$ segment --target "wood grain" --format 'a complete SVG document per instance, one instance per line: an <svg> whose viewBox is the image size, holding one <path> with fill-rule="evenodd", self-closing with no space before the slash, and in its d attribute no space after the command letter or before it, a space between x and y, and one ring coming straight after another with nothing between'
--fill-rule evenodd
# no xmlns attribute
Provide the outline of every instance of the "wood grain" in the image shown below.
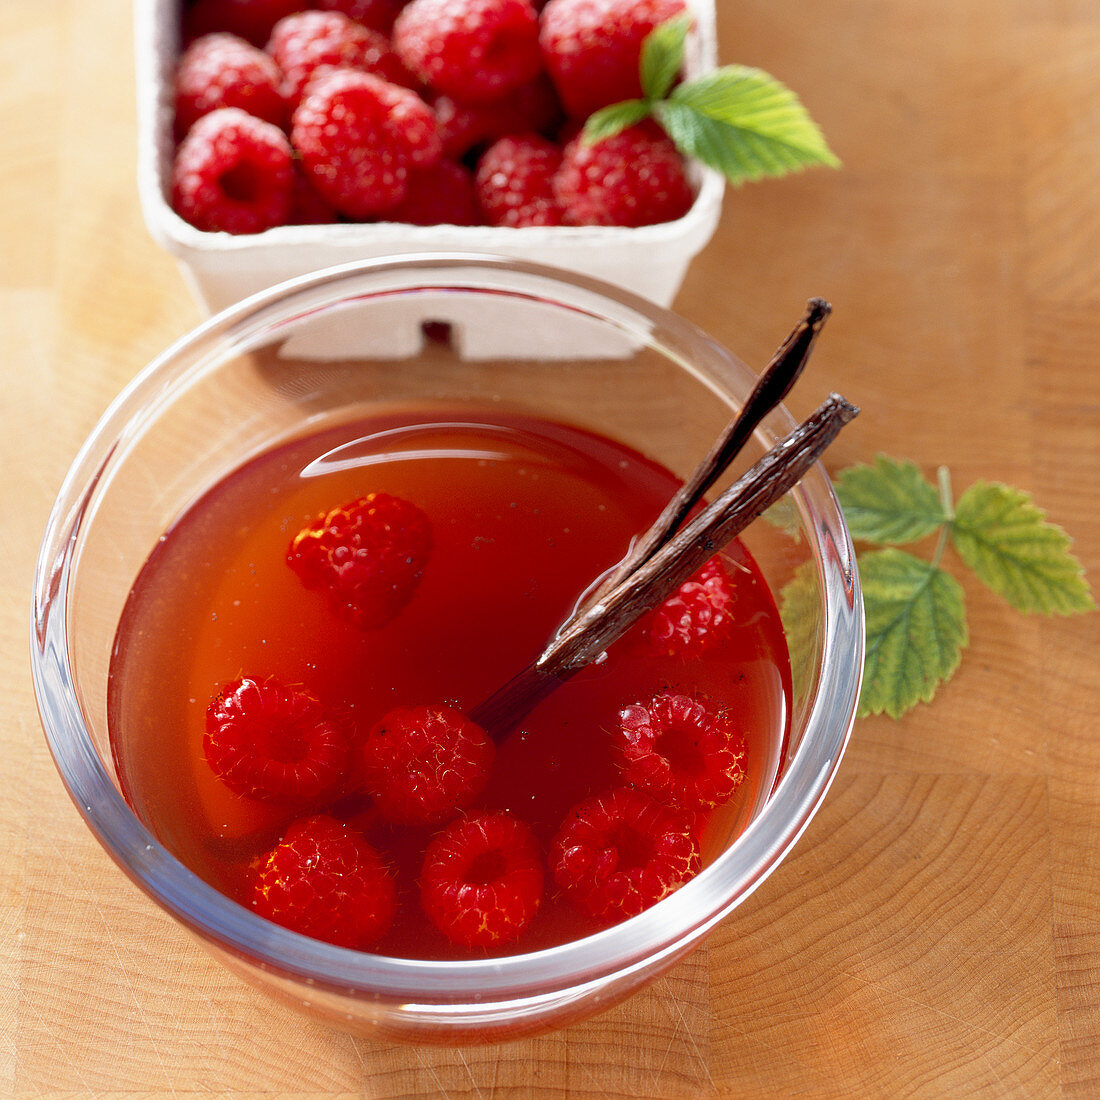
<svg viewBox="0 0 1100 1100"><path fill-rule="evenodd" d="M316 1025L237 982L132 887L93 841L63 791L44 747L29 679L26 634L31 572L51 502L79 443L114 395L144 363L200 317L173 263L148 237L137 205L130 3L14 0L0 6L0 101L6 149L0 167L0 337L5 348L0 525L0 748L8 776L0 791L0 1096L474 1097L1095 1096L1100 1090L1100 745L1097 735L1097 615L1064 620L1020 616L965 577L972 641L959 672L934 701L898 722L859 721L844 766L822 810L788 860L694 955L633 999L584 1024L498 1048L426 1049L370 1043ZM758 65L794 86L828 134L845 167L730 191L718 235L690 271L677 307L749 362L762 364L810 295L827 297L836 310L791 408L802 417L834 388L864 408L836 445L834 467L883 452L950 469L958 491L979 477L1019 484L1070 533L1095 585L1100 573L1100 11L1087 0L968 0L964 4L820 0L811 15L794 0L719 3L723 59Z"/></svg>

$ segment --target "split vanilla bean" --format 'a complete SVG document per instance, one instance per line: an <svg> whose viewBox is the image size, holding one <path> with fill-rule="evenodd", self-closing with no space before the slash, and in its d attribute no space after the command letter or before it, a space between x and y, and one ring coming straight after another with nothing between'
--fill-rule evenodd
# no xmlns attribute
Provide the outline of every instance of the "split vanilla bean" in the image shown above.
<svg viewBox="0 0 1100 1100"><path fill-rule="evenodd" d="M724 546L799 482L844 426L858 414L859 409L834 393L808 418L768 452L720 496L660 546L648 558L563 625L537 659L469 713L471 718L494 736L503 736L538 703L569 677L596 659L644 613L654 608Z"/></svg>
<svg viewBox="0 0 1100 1100"><path fill-rule="evenodd" d="M647 560L672 536L706 492L729 466L765 416L777 407L800 376L820 331L831 312L829 303L820 298L811 298L804 315L777 350L738 413L717 438L705 457L670 500L650 528L636 540L622 561L585 601L584 607L593 606L609 591Z"/></svg>

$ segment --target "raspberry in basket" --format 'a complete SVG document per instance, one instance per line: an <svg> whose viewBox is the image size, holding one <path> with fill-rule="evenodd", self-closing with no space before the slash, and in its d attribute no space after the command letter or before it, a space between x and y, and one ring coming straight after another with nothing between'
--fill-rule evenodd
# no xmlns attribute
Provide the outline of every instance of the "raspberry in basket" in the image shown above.
<svg viewBox="0 0 1100 1100"><path fill-rule="evenodd" d="M555 178L555 192L563 209L565 224L637 227L675 220L688 212L694 198L682 157L673 144L655 125L644 123L628 128L589 147L581 137L574 138L565 148L561 166Z"/></svg>
<svg viewBox="0 0 1100 1100"><path fill-rule="evenodd" d="M684 0L549 0L542 12L540 42L546 66L566 110L575 118L584 118L599 108L641 95L639 64L643 40L654 28L684 11Z"/></svg>
<svg viewBox="0 0 1100 1100"><path fill-rule="evenodd" d="M481 103L497 100L536 77L543 70L538 41L538 15L529 0L413 0L402 11L394 24L394 44L405 63L429 86L462 102Z"/></svg>
<svg viewBox="0 0 1100 1100"><path fill-rule="evenodd" d="M401 202L385 214L387 220L417 225L475 225L481 223L481 213L475 196L473 175L463 164L445 157L435 164L426 168L409 170L407 191Z"/></svg>
<svg viewBox="0 0 1100 1100"><path fill-rule="evenodd" d="M436 95L431 100L446 155L458 158L475 148L507 135L530 133L553 134L562 121L561 109L552 86L544 74L514 90L503 99L480 105L460 102L449 96Z"/></svg>
<svg viewBox="0 0 1100 1100"><path fill-rule="evenodd" d="M530 226L554 226L562 224L562 211L554 193L553 179L562 158L562 149L549 139L533 134L501 137L487 149L479 161L476 177L478 199L488 222L494 225L517 227Z"/></svg>
<svg viewBox="0 0 1100 1100"><path fill-rule="evenodd" d="M372 220L397 204L405 197L409 168L430 166L439 159L443 150L432 110L413 91L357 70L333 69L314 77L293 116L291 139L316 190L344 216L359 220Z"/></svg>
<svg viewBox="0 0 1100 1100"><path fill-rule="evenodd" d="M394 83L410 86L415 80L404 66L384 35L365 27L339 12L308 10L288 16L276 25L266 48L283 74L283 90L290 107L296 106L309 80L326 68L349 68L371 73Z"/></svg>
<svg viewBox="0 0 1100 1100"><path fill-rule="evenodd" d="M294 184L292 190L290 212L288 216L288 225L310 225L331 224L339 221L339 217L334 207L318 194L312 182L298 163L296 166Z"/></svg>
<svg viewBox="0 0 1100 1100"><path fill-rule="evenodd" d="M288 221L295 176L291 147L282 130L237 108L226 107L203 116L193 126L177 151L171 174L171 202L176 213L201 230L244 234L257 233Z"/></svg>
<svg viewBox="0 0 1100 1100"><path fill-rule="evenodd" d="M276 125L282 125L286 112L280 87L281 79L279 68L268 54L235 35L227 33L213 33L196 39L184 52L177 66L175 77L175 125L177 135L182 138L197 119L220 107L236 107Z"/></svg>

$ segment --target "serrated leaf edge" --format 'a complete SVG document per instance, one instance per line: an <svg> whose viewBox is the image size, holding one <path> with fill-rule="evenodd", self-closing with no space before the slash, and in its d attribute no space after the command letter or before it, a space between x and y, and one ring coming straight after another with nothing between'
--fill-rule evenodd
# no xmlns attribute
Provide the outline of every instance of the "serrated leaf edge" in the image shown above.
<svg viewBox="0 0 1100 1100"><path fill-rule="evenodd" d="M959 499L950 530L952 544L962 560L985 586L1002 597L1016 610L1026 614L1050 614L1069 615L1096 610L1096 605L1082 564L1071 551L1074 539L1060 526L1050 521L1028 492L1002 482L981 480L973 483ZM1051 541L1052 557L1045 559L1056 575L1035 567L1034 561L1012 553L982 535L982 527L967 522L968 506L978 494L990 490L997 490L1009 499L1008 509L1001 509L1000 517L1009 509L1017 511L1020 528L1026 528ZM1022 585L1021 590L1006 586L989 563L990 559L1003 563L1008 562L1015 568L1007 569ZM978 555L972 551L974 547L984 552ZM1026 590L1028 595L1020 598L1021 592Z"/></svg>
<svg viewBox="0 0 1100 1100"><path fill-rule="evenodd" d="M924 475L917 464L909 460L898 459L879 453L871 463L856 464L845 468L834 478L834 488L851 535L854 540L882 545L905 545L923 539L950 522L952 517L945 509L935 487ZM861 516L901 516L886 509L874 509L844 498L851 495L851 486L866 478L882 477L887 483L896 482L899 476L913 477L917 484L927 489L926 501L914 501L907 527L904 531L899 521L885 525L880 521L877 528L859 520ZM934 511L924 511L922 505L931 501L935 507ZM883 534L883 526L891 526L895 530L890 534Z"/></svg>
<svg viewBox="0 0 1100 1100"><path fill-rule="evenodd" d="M841 162L829 147L822 131L796 93L781 81L759 68L734 64L720 67L675 87L670 92L668 102L678 104L738 133L747 140L753 138L764 140L772 146L786 149L799 161L802 168L818 164L839 167ZM717 86L730 82L748 85L748 94L739 101L724 94L713 94ZM748 126L744 121L746 112L758 121L779 122L780 126ZM753 99L759 102L750 110L746 110ZM791 130L798 136L792 141ZM776 128L785 133L777 135Z"/></svg>
<svg viewBox="0 0 1100 1100"><path fill-rule="evenodd" d="M955 577L940 567L908 553L891 548L869 552L857 557L862 574L868 558L884 555L903 557L925 568L927 580L906 605L911 608L922 591L936 579L941 578L955 587L960 599L961 615L960 619L961 635L955 648L953 660L932 679L925 678L925 685L911 702L898 704L896 697L885 703L872 705L867 701L875 680L873 666L879 646L873 642L871 635L866 636L863 685L857 707L857 717L867 717L882 713L896 720L920 703L930 702L940 687L952 677L961 663L962 651L969 643L969 628L965 612L965 592ZM883 639L900 619L900 615L890 625L888 630L880 632ZM866 610L868 595L864 586L863 595Z"/></svg>

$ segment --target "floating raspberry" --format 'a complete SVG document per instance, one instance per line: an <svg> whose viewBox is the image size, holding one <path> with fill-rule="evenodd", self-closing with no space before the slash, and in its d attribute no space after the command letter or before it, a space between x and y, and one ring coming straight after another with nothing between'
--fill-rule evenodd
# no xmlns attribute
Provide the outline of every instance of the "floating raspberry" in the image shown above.
<svg viewBox="0 0 1100 1100"><path fill-rule="evenodd" d="M272 677L261 682L245 676L224 686L207 708L203 746L206 759L215 773L233 792L257 799L301 801L313 799L336 792L346 775L350 754L348 733L327 714L317 698L303 689L286 686Z"/></svg>
<svg viewBox="0 0 1100 1100"><path fill-rule="evenodd" d="M316 0L315 6L320 10L339 11L370 29L390 36L394 21L404 4L404 0Z"/></svg>
<svg viewBox="0 0 1100 1100"><path fill-rule="evenodd" d="M472 225L481 223L480 211L475 196L473 176L466 167L451 159L442 159L435 165L422 169L414 169L409 172L406 194L400 203L388 210L385 216L387 220L424 226L437 224Z"/></svg>
<svg viewBox="0 0 1100 1100"><path fill-rule="evenodd" d="M391 875L381 857L360 834L327 815L317 815L295 822L273 850L259 860L250 905L260 916L305 935L344 947L363 949L388 930L396 910L396 889Z"/></svg>
<svg viewBox="0 0 1100 1100"><path fill-rule="evenodd" d="M394 45L407 66L434 89L465 103L484 103L497 100L536 77L543 68L538 42L538 15L529 0L413 0L401 11L394 25Z"/></svg>
<svg viewBox="0 0 1100 1100"><path fill-rule="evenodd" d="M647 795L625 786L581 802L570 811L550 847L548 863L559 888L583 911L597 919L621 919L634 916L669 894L693 877L701 868L701 856L693 834L691 817L686 813L665 807Z"/></svg>
<svg viewBox="0 0 1100 1100"><path fill-rule="evenodd" d="M177 135L182 138L198 118L222 107L235 107L275 125L283 124L286 111L280 88L281 79L279 68L268 54L235 35L224 33L214 33L196 39L183 53L176 68L174 89L175 99L175 126Z"/></svg>
<svg viewBox="0 0 1100 1100"><path fill-rule="evenodd" d="M710 708L701 701L681 694L663 693L645 704L637 703L623 708L619 715L620 728L615 739L625 782L645 789L659 801L688 809L711 808L727 801L744 780L745 744L730 713L725 708Z"/></svg>
<svg viewBox="0 0 1100 1100"><path fill-rule="evenodd" d="M543 74L534 80L512 91L503 99L480 105L460 102L449 96L437 95L431 101L437 121L445 155L458 159L473 149L507 135L529 133L552 134L561 122L561 109L552 86Z"/></svg>
<svg viewBox="0 0 1100 1100"><path fill-rule="evenodd" d="M569 142L565 149L561 167L555 179L555 190L567 224L636 227L674 220L686 214L693 201L683 159L671 141L654 126L642 124L624 130L589 147L580 136Z"/></svg>
<svg viewBox="0 0 1100 1100"><path fill-rule="evenodd" d="M364 630L379 627L392 620L413 596L433 545L430 525L423 511L408 501L383 493L372 493L329 511L303 528L293 539L286 560L307 588L326 592L337 615Z"/></svg>
<svg viewBox="0 0 1100 1100"><path fill-rule="evenodd" d="M669 657L695 658L712 646L730 635L734 626L733 609L736 596L732 581L719 558L709 560L695 575L685 582L657 608L646 620L646 633L653 651Z"/></svg>
<svg viewBox="0 0 1100 1100"><path fill-rule="evenodd" d="M585 118L600 107L642 96L639 68L643 40L654 28L686 10L683 0L549 0L541 14L540 44L546 68L567 111L575 118Z"/></svg>
<svg viewBox="0 0 1100 1100"><path fill-rule="evenodd" d="M222 231L235 234L257 233L286 222L289 214L294 175L292 152L285 135L280 129L237 108L226 107L202 116L192 127L177 151L171 175L172 207L181 217L203 231Z"/></svg>
<svg viewBox="0 0 1100 1100"><path fill-rule="evenodd" d="M293 116L291 138L317 191L339 211L351 219L368 220L397 204L405 196L409 168L430 166L440 158L442 149L433 113L414 92L360 71L335 69L319 74L311 81Z"/></svg>
<svg viewBox="0 0 1100 1100"><path fill-rule="evenodd" d="M466 947L486 947L513 941L529 926L541 903L544 874L537 842L529 826L507 813L501 812L459 818L440 832L427 847L421 881L422 904L430 920L451 941Z"/></svg>
<svg viewBox="0 0 1100 1100"><path fill-rule="evenodd" d="M487 149L479 161L476 176L477 197L489 224L512 227L562 225L562 211L555 197L553 179L563 156L560 147L548 139L534 134L500 138Z"/></svg>
<svg viewBox="0 0 1100 1100"><path fill-rule="evenodd" d="M495 748L485 731L457 710L444 706L395 707L370 729L361 748L365 787L374 795L378 812L391 821L407 824L430 824L442 822L472 803L485 787Z"/></svg>
<svg viewBox="0 0 1100 1100"><path fill-rule="evenodd" d="M393 83L408 86L414 81L385 36L362 25L340 12L332 11L306 10L290 15L277 23L265 48L282 72L284 81L283 93L292 108L297 105L307 84L322 71L333 68L348 68L370 73Z"/></svg>
<svg viewBox="0 0 1100 1100"><path fill-rule="evenodd" d="M275 24L282 18L301 8L304 0L194 0L183 12L183 34L185 43L211 32L227 32L232 33L258 47L264 47Z"/></svg>

